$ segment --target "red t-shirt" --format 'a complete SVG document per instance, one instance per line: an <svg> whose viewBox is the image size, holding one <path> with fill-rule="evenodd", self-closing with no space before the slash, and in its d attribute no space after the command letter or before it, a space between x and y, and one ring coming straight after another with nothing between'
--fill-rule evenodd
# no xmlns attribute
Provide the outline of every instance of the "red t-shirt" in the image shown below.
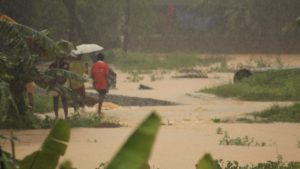
<svg viewBox="0 0 300 169"><path fill-rule="evenodd" d="M109 65L102 61L98 61L92 65L91 72L91 77L93 78L95 87L97 89L108 89L108 84L107 79L109 71Z"/></svg>

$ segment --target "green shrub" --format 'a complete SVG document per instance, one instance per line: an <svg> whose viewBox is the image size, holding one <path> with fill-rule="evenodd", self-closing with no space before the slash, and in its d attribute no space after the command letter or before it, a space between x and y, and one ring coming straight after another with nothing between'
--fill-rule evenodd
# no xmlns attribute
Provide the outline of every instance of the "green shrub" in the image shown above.
<svg viewBox="0 0 300 169"><path fill-rule="evenodd" d="M34 113L41 113L52 112L53 110L53 101L52 96L40 94L36 94L35 96L34 94L34 105L33 109Z"/></svg>

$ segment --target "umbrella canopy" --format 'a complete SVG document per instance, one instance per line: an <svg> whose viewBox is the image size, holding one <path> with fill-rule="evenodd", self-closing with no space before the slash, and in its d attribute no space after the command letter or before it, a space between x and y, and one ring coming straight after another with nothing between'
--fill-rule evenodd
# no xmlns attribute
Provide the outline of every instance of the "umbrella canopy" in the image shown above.
<svg viewBox="0 0 300 169"><path fill-rule="evenodd" d="M96 44L82 44L77 46L76 45L76 50L72 50L71 53L72 56L77 55L86 54L96 52L102 51L104 49L103 47Z"/></svg>

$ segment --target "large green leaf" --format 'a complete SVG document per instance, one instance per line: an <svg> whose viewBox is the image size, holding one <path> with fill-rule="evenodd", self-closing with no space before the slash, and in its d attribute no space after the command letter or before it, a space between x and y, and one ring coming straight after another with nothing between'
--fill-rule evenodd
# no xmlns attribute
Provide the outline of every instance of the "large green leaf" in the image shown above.
<svg viewBox="0 0 300 169"><path fill-rule="evenodd" d="M70 138L70 128L67 122L63 120L59 120L53 128L41 147L41 149L25 157L21 162L20 169L55 169L58 163L59 159L60 156L65 154L66 148L67 148L67 144Z"/></svg>
<svg viewBox="0 0 300 169"><path fill-rule="evenodd" d="M9 105L12 105L14 107L18 120L21 121L20 114L20 113L13 97L10 91L8 84L0 79L0 106L1 104L0 111L0 122L1 122L5 121L8 115L8 111Z"/></svg>
<svg viewBox="0 0 300 169"><path fill-rule="evenodd" d="M205 154L202 159L200 159L196 166L196 169L219 169L216 165L213 159L210 154Z"/></svg>
<svg viewBox="0 0 300 169"><path fill-rule="evenodd" d="M64 155L67 147L67 143L69 142L70 136L70 128L68 123L62 120L60 120L53 128L47 138L44 142L42 147L42 151L43 149L47 150L47 149L54 152L59 154L60 155Z"/></svg>
<svg viewBox="0 0 300 169"><path fill-rule="evenodd" d="M0 167L2 169L1 167L4 167L6 169L16 169L18 165L19 161L12 158L11 154L7 152L2 150L0 145Z"/></svg>
<svg viewBox="0 0 300 169"><path fill-rule="evenodd" d="M51 51L55 49L57 44L51 39L45 35L45 33L36 30L24 25L16 23L10 23L6 21L0 20L0 38L2 42L3 47L2 45L3 52L14 53L24 56L29 56L33 53L46 55L46 52Z"/></svg>
<svg viewBox="0 0 300 169"><path fill-rule="evenodd" d="M152 113L135 131L129 138L120 150L109 164L107 168L108 169L140 169L143 167L147 166L148 161L154 141L160 125L160 118L154 113Z"/></svg>
<svg viewBox="0 0 300 169"><path fill-rule="evenodd" d="M83 82L88 80L86 79L79 74L75 73L71 71L68 71L63 69L51 68L52 69L48 69L45 71L45 75L49 77L53 76L52 77L54 78L56 76L62 76L68 79L73 80L79 81Z"/></svg>

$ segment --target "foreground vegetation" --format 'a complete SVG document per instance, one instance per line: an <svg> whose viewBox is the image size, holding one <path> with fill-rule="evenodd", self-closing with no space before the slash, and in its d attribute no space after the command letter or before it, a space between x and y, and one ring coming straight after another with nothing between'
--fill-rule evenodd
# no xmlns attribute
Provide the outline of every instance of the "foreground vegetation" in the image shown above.
<svg viewBox="0 0 300 169"><path fill-rule="evenodd" d="M59 120L53 128L41 147L40 149L25 157L24 159L20 160L15 159L15 142L17 139L13 136L1 136L0 139L4 139L9 140L12 144L12 154L2 150L0 145L0 163L1 169L14 169L18 168L25 169L54 169L58 167L62 169L72 169L73 168L71 161L65 161L59 164L60 157L64 155L66 151L68 142L69 142L71 133L69 125L66 121ZM101 164L98 168L109 169L150 169L150 166L148 162L154 142L160 126L160 118L153 112L132 134L112 160L106 165ZM265 163L260 163L256 165L252 165L240 166L238 162L234 161L233 162L229 161L225 162L222 160L215 160L207 153L196 165L196 169L268 169L272 169L276 168L281 169L300 169L300 162L290 162L286 163L282 161L282 157L275 162L269 161Z"/></svg>
<svg viewBox="0 0 300 169"><path fill-rule="evenodd" d="M111 118L107 118L103 116L99 116L99 115L95 113L93 114L88 114L82 115L78 113L75 113L70 116L67 120L68 124L73 128L79 127L92 128L110 128L121 127L122 125L118 120ZM0 123L0 129L48 129L54 126L55 124L58 120L52 117L46 115L46 116L42 118L34 115L29 116L30 121L29 119L26 123L19 123L19 121L13 120L8 120L4 122Z"/></svg>
<svg viewBox="0 0 300 169"><path fill-rule="evenodd" d="M300 69L295 69L293 70L277 70L265 72L257 73L241 81L236 83L232 83L202 90L204 92L214 94L223 97L233 97L244 100L255 101L300 101L300 76L299 78Z"/></svg>

